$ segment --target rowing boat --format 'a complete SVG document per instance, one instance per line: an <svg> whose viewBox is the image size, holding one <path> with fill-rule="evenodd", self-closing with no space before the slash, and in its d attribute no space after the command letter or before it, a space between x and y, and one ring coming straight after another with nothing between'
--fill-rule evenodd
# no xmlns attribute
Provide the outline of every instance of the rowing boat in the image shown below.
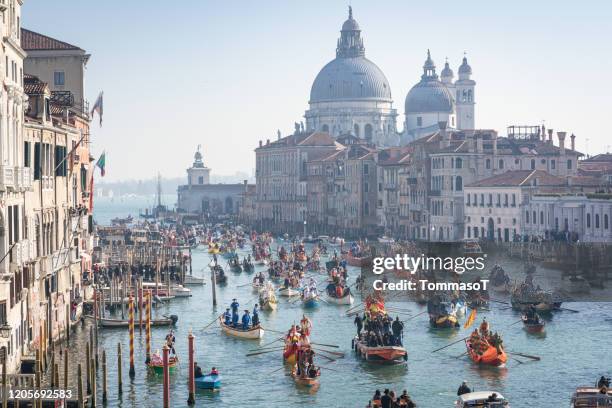
<svg viewBox="0 0 612 408"><path fill-rule="evenodd" d="M297 385L308 387L315 387L319 385L319 380L315 377L304 377L296 374L296 372L294 368L291 373L291 375Z"/></svg>
<svg viewBox="0 0 612 408"><path fill-rule="evenodd" d="M227 335L243 339L247 339L254 340L263 338L264 333L264 329L260 325L244 330L238 327L234 327L224 324L222 318L219 318L219 322L221 326L222 331Z"/></svg>
<svg viewBox="0 0 612 408"><path fill-rule="evenodd" d="M157 374L163 374L163 362L159 359L155 359L154 357L147 365ZM168 368L169 372L173 372L178 364L178 357L173 356L168 358Z"/></svg>
<svg viewBox="0 0 612 408"><path fill-rule="evenodd" d="M216 390L221 388L221 382L222 376L218 375L207 375L194 379L195 385L197 388L202 389Z"/></svg>
<svg viewBox="0 0 612 408"><path fill-rule="evenodd" d="M372 258L369 256L353 256L350 252L346 254L345 253L344 257L349 265L359 267L366 266L370 264L371 264Z"/></svg>
<svg viewBox="0 0 612 408"><path fill-rule="evenodd" d="M521 315L521 319L524 325L525 330L530 333L539 333L543 332L545 325L544 321L540 318L536 323L532 320L528 319L526 315Z"/></svg>
<svg viewBox="0 0 612 408"><path fill-rule="evenodd" d="M339 297L333 296L329 293L327 293L327 300L331 303L337 304L340 305L349 305L353 304L354 300L354 298L350 292L343 296L344 297Z"/></svg>
<svg viewBox="0 0 612 408"><path fill-rule="evenodd" d="M104 318L99 318L99 323L101 327L112 328L124 328L129 326L129 320L120 319ZM157 319L152 319L150 322L151 326L168 326L175 325L179 317L175 315L171 315L169 318ZM135 325L139 324L135 320Z"/></svg>
<svg viewBox="0 0 612 408"><path fill-rule="evenodd" d="M367 345L367 343L357 338L355 338L353 342L353 347L356 353L365 360L369 362L373 362L385 364L394 364L401 363L407 360L407 352L405 348L401 346L379 346L371 347Z"/></svg>
<svg viewBox="0 0 612 408"><path fill-rule="evenodd" d="M300 293L299 291L292 288L280 288L279 291L279 295L281 296L290 297L299 295Z"/></svg>
<svg viewBox="0 0 612 408"><path fill-rule="evenodd" d="M466 343L467 353L473 362L480 364L489 365L499 367L504 365L507 361L507 356L504 350L500 347L500 351L486 340L485 343L486 348L482 354L477 353L472 347L472 342L468 339L466 339L465 342Z"/></svg>
<svg viewBox="0 0 612 408"><path fill-rule="evenodd" d="M202 277L196 277L192 275L185 275L185 278L183 284L186 285L202 285L205 283L205 279Z"/></svg>

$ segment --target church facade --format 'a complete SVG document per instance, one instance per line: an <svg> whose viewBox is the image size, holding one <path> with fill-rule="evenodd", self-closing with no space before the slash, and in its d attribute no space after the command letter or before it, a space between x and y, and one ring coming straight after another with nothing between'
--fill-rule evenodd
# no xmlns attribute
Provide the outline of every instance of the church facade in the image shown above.
<svg viewBox="0 0 612 408"><path fill-rule="evenodd" d="M437 131L439 122L446 122L449 129L466 130L475 129L475 81L471 78L472 70L465 56L458 70L458 79L455 80L454 74L447 61L439 77L429 51L423 68L424 72L419 82L406 95L404 108L405 118L403 131L398 131L398 113L394 107L390 84L382 70L365 56L365 48L360 26L353 17L352 8L349 6L349 16L342 26L336 48L336 57L322 68L315 78L311 88L309 106L304 115L307 132L325 132L336 138L342 135L351 134L379 147L386 147L403 145Z"/></svg>

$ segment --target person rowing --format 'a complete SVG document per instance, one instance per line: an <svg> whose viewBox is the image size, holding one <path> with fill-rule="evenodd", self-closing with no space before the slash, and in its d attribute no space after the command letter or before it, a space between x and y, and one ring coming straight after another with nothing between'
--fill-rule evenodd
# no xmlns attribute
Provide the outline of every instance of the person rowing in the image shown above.
<svg viewBox="0 0 612 408"><path fill-rule="evenodd" d="M224 324L229 326L232 322L232 313L230 312L230 308L226 308L226 310L223 316L224 318Z"/></svg>
<svg viewBox="0 0 612 408"><path fill-rule="evenodd" d="M244 330L248 330L251 322L251 318L249 312L249 310L245 309L242 318L242 329Z"/></svg>

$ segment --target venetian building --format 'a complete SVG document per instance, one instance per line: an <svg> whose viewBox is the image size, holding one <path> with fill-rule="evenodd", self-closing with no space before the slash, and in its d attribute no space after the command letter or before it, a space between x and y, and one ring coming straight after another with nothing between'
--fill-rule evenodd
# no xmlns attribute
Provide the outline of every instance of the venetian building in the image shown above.
<svg viewBox="0 0 612 408"><path fill-rule="evenodd" d="M458 71L459 79L454 81L454 74L447 61L439 78L436 72L436 66L428 49L426 61L423 66L423 74L420 81L410 89L405 100L405 115L404 132L402 138L402 143L408 143L426 135L430 134L439 130L438 124L442 122L446 123L448 128L461 130L474 129L474 94L475 82L471 78L472 71L465 56Z"/></svg>
<svg viewBox="0 0 612 408"><path fill-rule="evenodd" d="M365 49L359 23L353 18L351 6L349 8L349 16L342 26L341 35L337 43L336 58L323 67L315 79L311 89L309 108L305 113L307 131L322 131L330 133L334 137L349 133L380 146L398 145L399 139L396 123L397 112L392 105L391 89L387 79L379 67L365 57Z"/></svg>

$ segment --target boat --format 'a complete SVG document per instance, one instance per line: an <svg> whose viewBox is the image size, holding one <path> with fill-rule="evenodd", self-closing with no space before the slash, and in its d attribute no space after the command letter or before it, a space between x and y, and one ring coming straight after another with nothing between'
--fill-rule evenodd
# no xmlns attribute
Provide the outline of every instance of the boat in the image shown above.
<svg viewBox="0 0 612 408"><path fill-rule="evenodd" d="M581 276L571 276L567 281L563 281L562 285L563 289L572 294L589 294L591 289L589 282L585 278Z"/></svg>
<svg viewBox="0 0 612 408"><path fill-rule="evenodd" d="M304 308L313 308L318 307L319 299L319 298L318 294L310 292L307 296L302 298L302 304Z"/></svg>
<svg viewBox="0 0 612 408"><path fill-rule="evenodd" d="M229 326L224 323L220 316L219 321L222 331L227 335L243 339L255 340L263 338L264 333L264 329L259 325L253 328L252 327L246 330L236 327Z"/></svg>
<svg viewBox="0 0 612 408"><path fill-rule="evenodd" d="M562 302L555 298L551 292L547 292L535 287L530 283L523 283L513 290L510 299L512 308L519 311L525 311L531 306L535 307L536 311L541 312L550 312L554 310L558 310L561 306Z"/></svg>
<svg viewBox="0 0 612 408"><path fill-rule="evenodd" d="M278 291L280 296L289 297L291 297L300 295L300 292L297 290L290 287L288 288L280 288Z"/></svg>
<svg viewBox="0 0 612 408"><path fill-rule="evenodd" d="M478 258L483 256L484 254L480 245L477 239L466 238L463 240L462 251L464 256L471 258Z"/></svg>
<svg viewBox="0 0 612 408"><path fill-rule="evenodd" d="M456 311L451 303L442 299L439 295L434 295L427 303L427 309L429 317L430 325L433 328L440 329L459 328L460 326L456 315Z"/></svg>
<svg viewBox="0 0 612 408"><path fill-rule="evenodd" d="M292 368L291 376L294 380L297 385L308 387L316 387L319 385L319 381L317 377L313 377L297 375L295 367L293 370Z"/></svg>
<svg viewBox="0 0 612 408"><path fill-rule="evenodd" d="M299 346L296 345L298 344L285 343L283 351L283 359L285 363L290 364L295 364L297 360L297 353Z"/></svg>
<svg viewBox="0 0 612 408"><path fill-rule="evenodd" d="M384 364L396 364L406 362L408 355L406 349L401 346L377 346L373 347L369 346L363 341L356 336L353 341L353 348L360 357L369 362L374 362Z"/></svg>
<svg viewBox="0 0 612 408"><path fill-rule="evenodd" d="M349 252L345 254L344 255L344 259L346 260L348 265L353 266L360 267L367 266L371 264L372 258L369 256L354 256Z"/></svg>
<svg viewBox="0 0 612 408"><path fill-rule="evenodd" d="M278 303L275 297L273 291L272 293L264 291L259 292L259 304L262 310L273 311L277 309L278 305Z"/></svg>
<svg viewBox="0 0 612 408"><path fill-rule="evenodd" d="M151 361L146 365L153 370L156 374L163 374L163 366L162 357L157 354L153 354ZM170 373L175 371L176 366L177 366L179 361L177 356L173 356L168 358L168 369Z"/></svg>
<svg viewBox="0 0 612 408"><path fill-rule="evenodd" d="M349 305L353 304L354 300L354 298L352 294L351 294L349 290L345 295L341 297L337 297L328 292L327 295L327 301L330 303L341 305Z"/></svg>
<svg viewBox="0 0 612 408"><path fill-rule="evenodd" d="M510 408L510 405L507 399L500 393L493 391L477 391L475 392L466 393L459 396L455 403L455 408L470 408L474 407L491 408Z"/></svg>
<svg viewBox="0 0 612 408"><path fill-rule="evenodd" d="M582 387L578 387L571 398L570 408L612 408L612 389L607 387L606 386L605 393L600 387L592 387L584 386Z"/></svg>
<svg viewBox="0 0 612 408"><path fill-rule="evenodd" d="M525 330L530 333L541 333L544 331L545 323L542 319L538 316L537 320L531 319L529 319L526 314L525 316L524 313L521 317Z"/></svg>
<svg viewBox="0 0 612 408"><path fill-rule="evenodd" d="M482 340L486 348L482 354L477 353L472 347L472 343L470 339L465 340L468 355L475 363L499 367L504 365L507 361L507 355L503 348L503 346L498 352L497 348L492 345L486 340Z"/></svg>
<svg viewBox="0 0 612 408"><path fill-rule="evenodd" d="M254 293L259 293L259 291L263 289L265 285L256 280L257 281L253 281L251 285Z"/></svg>
<svg viewBox="0 0 612 408"><path fill-rule="evenodd" d="M205 279L202 277L196 277L192 275L185 275L185 278L183 284L186 285L201 285L205 284Z"/></svg>
<svg viewBox="0 0 612 408"><path fill-rule="evenodd" d="M270 263L269 262L267 258L259 258L261 259L256 259L255 264L261 266L266 266Z"/></svg>
<svg viewBox="0 0 612 408"><path fill-rule="evenodd" d="M200 389L217 390L221 388L221 382L222 378L220 374L212 375L209 374L195 379L194 380L196 388Z"/></svg>
<svg viewBox="0 0 612 408"><path fill-rule="evenodd" d="M489 282L491 290L498 293L504 294L509 293L511 289L510 284L510 279L506 272L500 265L495 264L492 269L489 276Z"/></svg>
<svg viewBox="0 0 612 408"><path fill-rule="evenodd" d="M129 326L129 320L108 318L99 318L98 320L101 327L112 328L124 328ZM152 319L150 322L151 326L170 326L175 325L178 320L178 316L173 314L166 318L160 319ZM139 324L139 319L134 321L135 326Z"/></svg>
<svg viewBox="0 0 612 408"><path fill-rule="evenodd" d="M190 297L192 296L191 289L185 287L181 285L174 285L172 286L171 287L171 294L176 297Z"/></svg>

